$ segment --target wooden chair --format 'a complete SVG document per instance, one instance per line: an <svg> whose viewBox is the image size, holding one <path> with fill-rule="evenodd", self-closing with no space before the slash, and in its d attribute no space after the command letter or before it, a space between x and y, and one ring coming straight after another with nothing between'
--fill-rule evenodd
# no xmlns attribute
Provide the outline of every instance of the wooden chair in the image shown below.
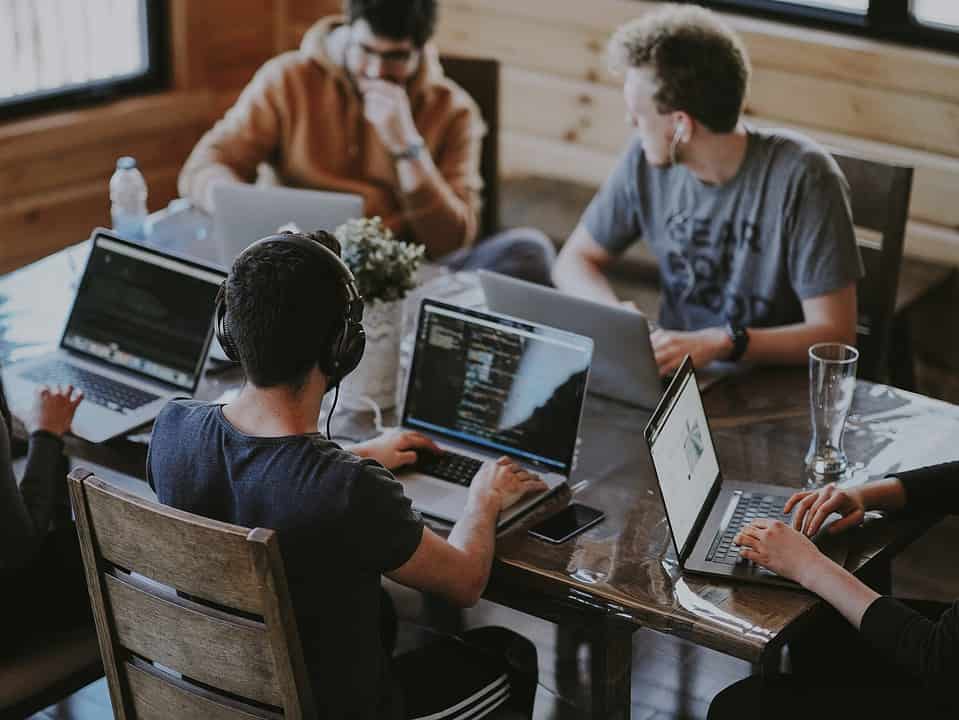
<svg viewBox="0 0 959 720"><path fill-rule="evenodd" d="M128 718L312 718L316 715L275 532L258 528L252 530L206 519L151 502L103 482L87 470L77 469L68 476L100 646L115 716L121 720Z"/></svg>
<svg viewBox="0 0 959 720"><path fill-rule="evenodd" d="M468 93L475 101L487 126L487 133L484 139L481 152L480 173L484 183L483 200L478 237L479 241L500 229L499 202L499 147L500 65L497 59L473 58L443 55L440 60L446 75Z"/></svg>
<svg viewBox="0 0 959 720"><path fill-rule="evenodd" d="M853 218L866 274L857 287L858 305L857 342L860 352L858 375L863 379L881 381L887 376L890 346L912 180L913 169L841 154L832 153L849 183ZM897 348L896 352L911 352L911 348ZM868 230L868 235L861 233L860 229Z"/></svg>

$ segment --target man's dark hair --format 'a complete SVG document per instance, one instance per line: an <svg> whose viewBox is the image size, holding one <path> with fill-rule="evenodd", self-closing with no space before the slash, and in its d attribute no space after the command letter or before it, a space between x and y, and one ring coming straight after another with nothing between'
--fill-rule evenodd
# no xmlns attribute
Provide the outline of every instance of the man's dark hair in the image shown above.
<svg viewBox="0 0 959 720"><path fill-rule="evenodd" d="M336 331L342 326L347 300L346 288L332 264L291 243L271 242L259 246L240 256L234 264L227 281L226 308L230 334L236 346L248 380L257 387L291 386L296 391L302 388L308 373L322 357L326 357ZM340 245L330 233L318 232L311 236L339 255Z"/></svg>
<svg viewBox="0 0 959 720"><path fill-rule="evenodd" d="M362 19L367 21L375 34L399 41L408 39L417 47L422 47L433 36L437 15L437 0L344 0L346 12L350 22Z"/></svg>
<svg viewBox="0 0 959 720"><path fill-rule="evenodd" d="M654 98L659 112L685 111L715 133L727 133L735 129L744 105L750 72L748 54L740 38L714 13L700 7L667 5L619 28L613 36L609 44L610 64L615 71L645 67L652 68L659 86Z"/></svg>

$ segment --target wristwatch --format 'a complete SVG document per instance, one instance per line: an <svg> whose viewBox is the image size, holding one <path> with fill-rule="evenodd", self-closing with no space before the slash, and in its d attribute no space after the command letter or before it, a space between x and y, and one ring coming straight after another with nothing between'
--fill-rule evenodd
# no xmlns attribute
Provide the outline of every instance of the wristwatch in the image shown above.
<svg viewBox="0 0 959 720"><path fill-rule="evenodd" d="M407 160L416 160L425 149L425 143L421 138L410 143L402 150L392 153L392 157L394 161Z"/></svg>
<svg viewBox="0 0 959 720"><path fill-rule="evenodd" d="M736 362L742 358L746 352L749 342L749 337L748 330L736 321L730 321L727 325L726 329L729 336L733 343L733 350L727 359L732 362Z"/></svg>

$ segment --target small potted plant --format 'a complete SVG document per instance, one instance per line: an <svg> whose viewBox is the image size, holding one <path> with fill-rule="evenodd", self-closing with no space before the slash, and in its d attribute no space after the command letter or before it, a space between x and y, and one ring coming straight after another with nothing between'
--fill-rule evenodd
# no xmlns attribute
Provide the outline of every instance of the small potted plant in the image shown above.
<svg viewBox="0 0 959 720"><path fill-rule="evenodd" d="M363 359L357 369L344 380L341 390L341 398L345 406L354 409L366 408L370 399L381 408L391 408L395 403L395 396L403 297L416 285L416 274L424 258L424 247L397 240L378 216L367 219L352 219L338 227L334 233L342 248L342 258L352 272L365 305L363 324L368 339Z"/></svg>

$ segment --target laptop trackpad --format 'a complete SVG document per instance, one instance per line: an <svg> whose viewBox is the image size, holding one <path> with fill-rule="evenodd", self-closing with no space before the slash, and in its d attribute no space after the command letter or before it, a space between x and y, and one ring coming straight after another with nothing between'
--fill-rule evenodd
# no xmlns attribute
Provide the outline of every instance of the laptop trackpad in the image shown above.
<svg viewBox="0 0 959 720"><path fill-rule="evenodd" d="M407 472L399 475L397 479L402 483L405 493L412 501L414 508L429 515L453 521L458 519L466 502L468 495L468 488L420 473L412 472Z"/></svg>

